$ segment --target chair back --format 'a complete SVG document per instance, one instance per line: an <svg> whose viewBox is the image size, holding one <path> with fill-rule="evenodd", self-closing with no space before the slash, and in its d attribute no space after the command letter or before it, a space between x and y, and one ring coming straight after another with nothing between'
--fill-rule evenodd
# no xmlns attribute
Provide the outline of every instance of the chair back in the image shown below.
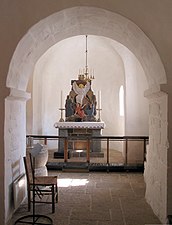
<svg viewBox="0 0 172 225"><path fill-rule="evenodd" d="M31 155L30 153L26 152L26 156L24 158L23 156L24 163L26 174L28 184L34 183L33 182L33 168L32 164Z"/></svg>

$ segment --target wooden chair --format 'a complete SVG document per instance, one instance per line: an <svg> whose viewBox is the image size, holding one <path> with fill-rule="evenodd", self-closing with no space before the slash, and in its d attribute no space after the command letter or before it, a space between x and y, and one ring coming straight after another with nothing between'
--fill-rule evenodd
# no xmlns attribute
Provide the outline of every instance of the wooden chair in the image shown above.
<svg viewBox="0 0 172 225"><path fill-rule="evenodd" d="M33 193L35 193L34 201L34 205L36 203L41 203L52 204L52 213L56 212L55 211L55 203L58 202L58 191L57 180L57 176L34 176L35 173L34 173L32 157L30 153L27 153L25 157L23 157L24 161L25 168L26 172L27 179L27 183L28 203L28 208L29 212L31 208L31 203L33 203ZM44 198L45 195L51 195L51 201L46 199L47 201L44 200L45 196Z"/></svg>

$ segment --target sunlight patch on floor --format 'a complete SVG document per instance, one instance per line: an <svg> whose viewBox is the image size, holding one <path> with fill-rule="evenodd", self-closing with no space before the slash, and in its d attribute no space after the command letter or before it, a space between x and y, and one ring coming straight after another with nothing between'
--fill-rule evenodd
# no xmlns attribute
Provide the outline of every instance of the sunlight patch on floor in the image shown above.
<svg viewBox="0 0 172 225"><path fill-rule="evenodd" d="M89 182L88 179L75 179L65 178L61 178L59 179L58 180L58 187L63 187L78 186L83 186L87 184Z"/></svg>

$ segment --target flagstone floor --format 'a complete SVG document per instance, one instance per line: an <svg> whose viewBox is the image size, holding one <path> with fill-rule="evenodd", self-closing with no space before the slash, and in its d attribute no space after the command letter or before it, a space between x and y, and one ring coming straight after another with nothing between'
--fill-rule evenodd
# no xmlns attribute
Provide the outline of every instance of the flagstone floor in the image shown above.
<svg viewBox="0 0 172 225"><path fill-rule="evenodd" d="M36 212L51 217L54 225L144 225L161 224L157 217L154 214L151 208L147 203L144 197L145 193L145 185L143 175L142 173L119 173L115 172L111 173L94 172L88 173L69 173L58 171L50 171L49 173L53 175L58 174L59 200L56 206L56 210L54 214L51 213L51 205L39 204L36 205ZM9 225L13 225L17 218L27 214L27 205L25 201L14 215Z"/></svg>

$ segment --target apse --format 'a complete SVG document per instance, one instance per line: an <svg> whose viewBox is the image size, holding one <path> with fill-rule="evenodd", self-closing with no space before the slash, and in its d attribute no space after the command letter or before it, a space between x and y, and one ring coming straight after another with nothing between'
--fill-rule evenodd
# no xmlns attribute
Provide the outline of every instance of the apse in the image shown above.
<svg viewBox="0 0 172 225"><path fill-rule="evenodd" d="M88 35L87 43L88 47L87 63L89 68L94 71L95 80L92 80L92 89L98 99L98 92L101 91L101 120L105 123L105 127L102 132L103 135L148 135L148 106L147 101L144 97L144 90L147 89L147 84L144 72L140 64L134 55L126 47L111 39L100 36ZM54 127L54 123L59 121L61 116L60 107L64 107L66 98L71 88L71 80L77 79L81 69L85 67L86 52L85 51L85 35L80 35L62 40L50 48L40 58L36 64L33 75L30 79L28 87L28 92L32 93L32 97L27 104L27 134L58 135L57 131ZM120 97L121 93L121 86L123 89L123 98ZM50 143L51 147L55 146L56 144ZM123 114L121 114L121 108L123 108ZM61 98L61 93L63 93L62 99Z"/></svg>

